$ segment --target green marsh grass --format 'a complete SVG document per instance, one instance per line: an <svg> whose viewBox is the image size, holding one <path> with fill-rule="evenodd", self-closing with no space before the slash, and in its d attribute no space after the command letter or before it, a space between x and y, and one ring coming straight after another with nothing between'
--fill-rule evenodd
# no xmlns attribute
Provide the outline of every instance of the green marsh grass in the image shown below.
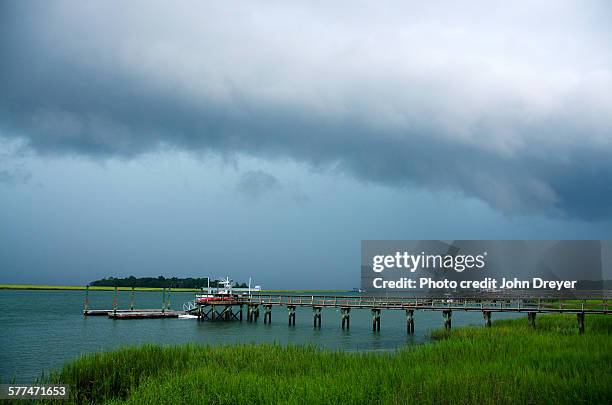
<svg viewBox="0 0 612 405"><path fill-rule="evenodd" d="M563 315L538 316L535 329L528 326L526 319L496 321L491 328L474 327L458 328L449 333L437 330L432 334L436 342L405 347L392 353L350 353L322 350L306 346L250 345L207 346L187 345L164 347L149 345L84 356L67 364L48 380L65 382L71 386L74 403L192 403L215 404L266 403L308 404L313 403L338 404L367 403L401 404L405 403L448 404L475 403L481 404L540 403L562 404L589 403L610 403L612 399L612 316L586 316L586 334L578 336L575 316Z"/></svg>

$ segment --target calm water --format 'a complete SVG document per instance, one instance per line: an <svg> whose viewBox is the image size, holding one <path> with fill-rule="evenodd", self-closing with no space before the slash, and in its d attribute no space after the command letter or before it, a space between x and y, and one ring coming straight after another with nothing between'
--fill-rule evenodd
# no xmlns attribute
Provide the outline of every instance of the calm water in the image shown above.
<svg viewBox="0 0 612 405"><path fill-rule="evenodd" d="M321 329L312 328L312 310L307 308L296 308L296 327L288 327L286 307L273 307L272 325L263 325L263 310L257 324L246 323L246 310L243 322L198 322L192 319L111 320L105 317L82 317L84 291L20 291L0 290L0 381L6 383L15 378L16 382L29 382L83 353L112 349L120 346L146 343L173 344L189 342L205 344L276 342L282 344L312 344L329 349L349 351L381 351L392 350L402 346L426 341L428 331L443 326L442 316L439 312L415 311L415 335L406 335L404 311L383 311L381 318L381 331L375 334L371 329L371 316L369 310L352 310L350 331L343 331L340 327L340 312L334 309L323 309ZM161 292L136 292L136 308L161 308ZM90 292L90 309L107 309L112 307L113 292ZM478 313L466 313L454 312L453 326L482 325L482 315ZM180 309L183 302L193 299L193 293L172 293L172 307ZM119 293L119 308L129 308L130 292Z"/></svg>

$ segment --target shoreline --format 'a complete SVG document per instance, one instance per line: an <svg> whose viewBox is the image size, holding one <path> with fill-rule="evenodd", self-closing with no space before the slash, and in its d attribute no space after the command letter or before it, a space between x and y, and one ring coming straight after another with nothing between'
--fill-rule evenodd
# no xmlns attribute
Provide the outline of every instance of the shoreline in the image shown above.
<svg viewBox="0 0 612 405"><path fill-rule="evenodd" d="M0 290L51 290L74 291L85 291L87 286L69 286L55 285L17 284L0 284ZM352 292L349 290L343 290L339 289L335 290L312 290L271 289L269 290L261 290L261 293L265 294L270 293L339 293ZM134 287L134 291L141 292L162 292L163 288L151 287ZM115 287L105 286L90 286L89 291L114 291ZM172 292L200 292L200 289L186 288L172 288ZM117 287L117 291L131 291L132 287Z"/></svg>

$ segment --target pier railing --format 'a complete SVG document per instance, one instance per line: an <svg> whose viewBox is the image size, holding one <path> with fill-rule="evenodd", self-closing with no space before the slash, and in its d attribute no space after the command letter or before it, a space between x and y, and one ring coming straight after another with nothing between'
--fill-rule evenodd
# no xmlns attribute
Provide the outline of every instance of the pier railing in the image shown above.
<svg viewBox="0 0 612 405"><path fill-rule="evenodd" d="M570 293L548 294L529 292L506 294L498 294L454 296L357 296L299 295L257 294L243 299L245 304L256 305L351 308L409 309L422 310L450 310L509 312L568 312L609 313L609 302L612 298L612 291L581 291Z"/></svg>

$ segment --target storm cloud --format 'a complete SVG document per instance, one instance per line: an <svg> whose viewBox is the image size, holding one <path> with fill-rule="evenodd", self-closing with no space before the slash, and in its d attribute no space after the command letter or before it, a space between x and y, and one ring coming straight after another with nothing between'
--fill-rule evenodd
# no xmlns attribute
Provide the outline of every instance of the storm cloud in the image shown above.
<svg viewBox="0 0 612 405"><path fill-rule="evenodd" d="M282 188L280 181L277 178L270 174L260 170L254 170L243 173L237 185L238 190L250 197L255 198L259 198Z"/></svg>
<svg viewBox="0 0 612 405"><path fill-rule="evenodd" d="M5 1L0 7L0 136L22 139L39 154L78 154L96 158L119 157L131 159L161 147L224 155L242 154L270 160L290 159L320 170L342 171L361 180L398 187L415 186L431 190L453 190L484 201L504 213L545 215L593 220L612 217L612 92L611 11L607 2L473 2L466 4L390 2L253 2L228 5L223 2L96 2L60 1L44 3Z"/></svg>

